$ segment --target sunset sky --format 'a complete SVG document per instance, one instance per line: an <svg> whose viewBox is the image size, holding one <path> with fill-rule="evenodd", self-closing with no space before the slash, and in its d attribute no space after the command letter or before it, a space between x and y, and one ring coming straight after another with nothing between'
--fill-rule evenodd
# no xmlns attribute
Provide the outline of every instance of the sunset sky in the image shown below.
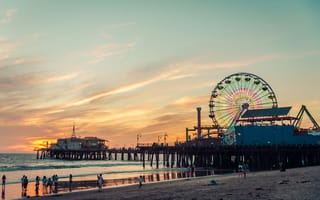
<svg viewBox="0 0 320 200"><path fill-rule="evenodd" d="M81 136L97 136L109 140L112 147L133 146L136 142L136 134L142 133L141 142L150 142L157 141L159 135L168 134L168 141L185 140L185 127L193 127L196 123L196 107L201 105L203 124L210 124L208 103L211 92L215 85L226 76L238 72L248 72L256 74L268 82L276 93L280 106L294 106L290 114L295 115L303 103L307 106L318 122L320 121L320 1L253 1L209 1L165 0L159 1L147 0L143 1L101 0L90 1L72 0L65 1L47 0L0 0L0 152L16 152L33 151L33 146L71 135L73 123L76 123L76 135Z"/></svg>

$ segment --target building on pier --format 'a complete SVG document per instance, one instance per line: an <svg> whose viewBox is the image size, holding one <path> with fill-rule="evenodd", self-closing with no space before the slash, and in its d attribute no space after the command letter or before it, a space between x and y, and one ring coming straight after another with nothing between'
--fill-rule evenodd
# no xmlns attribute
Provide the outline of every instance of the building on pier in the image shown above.
<svg viewBox="0 0 320 200"><path fill-rule="evenodd" d="M288 116L291 107L284 107L264 109L248 110L243 114L237 122L235 129L235 145L281 145L304 144L320 144L320 130L319 126L305 106L302 107L297 117ZM300 128L300 124L302 119L302 115L305 111L313 124L313 126L308 129Z"/></svg>
<svg viewBox="0 0 320 200"><path fill-rule="evenodd" d="M37 152L37 159L52 158L60 159L75 160L97 160L106 159L106 152L108 148L107 143L109 141L96 137L85 137L81 138L76 136L75 131L75 127L73 126L72 136L68 138L63 138L57 139L57 142L50 145L45 148L35 149Z"/></svg>

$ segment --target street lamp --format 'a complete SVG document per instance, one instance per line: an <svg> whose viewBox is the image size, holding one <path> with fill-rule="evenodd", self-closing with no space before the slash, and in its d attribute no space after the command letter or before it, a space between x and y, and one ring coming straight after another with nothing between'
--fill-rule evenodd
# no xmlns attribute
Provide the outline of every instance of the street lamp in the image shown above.
<svg viewBox="0 0 320 200"><path fill-rule="evenodd" d="M158 144L160 144L160 140L162 137L163 136L158 136Z"/></svg>
<svg viewBox="0 0 320 200"><path fill-rule="evenodd" d="M166 145L166 140L168 136L166 132L164 135L164 145Z"/></svg>
<svg viewBox="0 0 320 200"><path fill-rule="evenodd" d="M142 136L141 133L138 133L137 136L137 147L139 144L139 140Z"/></svg>

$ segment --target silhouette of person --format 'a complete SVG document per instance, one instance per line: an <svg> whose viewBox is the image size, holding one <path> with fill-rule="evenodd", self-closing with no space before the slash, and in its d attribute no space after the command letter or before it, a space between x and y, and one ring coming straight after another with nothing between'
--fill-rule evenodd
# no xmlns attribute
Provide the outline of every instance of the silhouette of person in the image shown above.
<svg viewBox="0 0 320 200"><path fill-rule="evenodd" d="M2 190L5 190L6 181L6 177L4 174L2 177Z"/></svg>

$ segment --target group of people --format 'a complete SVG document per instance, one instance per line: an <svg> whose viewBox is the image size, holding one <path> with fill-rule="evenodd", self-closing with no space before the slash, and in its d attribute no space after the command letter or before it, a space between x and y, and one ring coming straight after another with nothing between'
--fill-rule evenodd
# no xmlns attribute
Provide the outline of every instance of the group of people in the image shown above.
<svg viewBox="0 0 320 200"><path fill-rule="evenodd" d="M59 178L57 174L56 174L51 177L42 176L42 180L39 176L36 176L35 181L35 189L36 195L38 195L40 183L40 181L42 181L43 191L43 193L48 193L47 189L49 188L49 192L57 192ZM28 183L29 185L29 180L27 176L25 175L24 174L21 178L22 194L23 197L25 197L27 193ZM104 180L102 174L98 174L97 177L98 191L102 193L102 189L104 182ZM4 193L6 182L6 177L4 174L2 177L2 189L3 193ZM139 187L140 188L141 188L144 181L144 178L140 175L138 179ZM69 176L69 184L70 190L71 190L73 179L72 181L73 177L71 173Z"/></svg>
<svg viewBox="0 0 320 200"><path fill-rule="evenodd" d="M57 192L58 184L58 182L59 178L57 174L56 174L51 177L48 178L45 176L44 175L42 179L43 189L47 191L47 188L49 188L50 194L53 190L53 192ZM36 181L36 187L37 185L37 178L38 178L40 182L40 177L37 176Z"/></svg>
<svg viewBox="0 0 320 200"><path fill-rule="evenodd" d="M21 182L22 190L25 191L27 190L27 188L29 181L27 176L25 175L23 175L21 179Z"/></svg>
<svg viewBox="0 0 320 200"><path fill-rule="evenodd" d="M51 177L47 178L46 176L43 176L42 180L43 190L47 192L47 191L48 186L51 194L52 191L55 192L57 191L58 183L59 178L57 174L56 174ZM21 179L21 183L22 189L23 192L27 191L27 189L29 181L27 176L25 175L23 175ZM36 194L38 193L40 184L40 177L38 176L36 176L35 181L35 188Z"/></svg>

